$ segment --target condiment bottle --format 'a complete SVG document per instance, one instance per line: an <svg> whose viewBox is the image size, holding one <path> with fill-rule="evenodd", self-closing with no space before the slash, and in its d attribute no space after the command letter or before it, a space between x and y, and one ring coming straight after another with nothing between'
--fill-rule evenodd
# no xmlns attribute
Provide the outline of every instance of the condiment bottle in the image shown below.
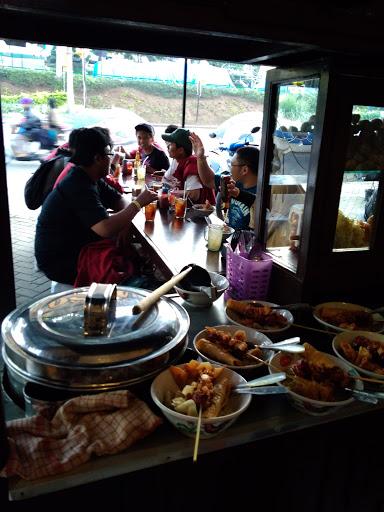
<svg viewBox="0 0 384 512"><path fill-rule="evenodd" d="M136 152L136 153L134 165L134 169L135 169L137 175L137 171L141 164L141 162L140 153L138 149Z"/></svg>
<svg viewBox="0 0 384 512"><path fill-rule="evenodd" d="M116 163L115 165L115 169L113 175L116 178L118 178L121 172L121 167L120 163Z"/></svg>

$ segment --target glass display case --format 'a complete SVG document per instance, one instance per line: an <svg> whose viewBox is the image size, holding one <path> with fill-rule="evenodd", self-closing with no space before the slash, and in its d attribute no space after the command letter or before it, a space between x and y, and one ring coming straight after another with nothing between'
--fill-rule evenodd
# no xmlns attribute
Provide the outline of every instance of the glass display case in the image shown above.
<svg viewBox="0 0 384 512"><path fill-rule="evenodd" d="M384 168L384 77L348 69L346 64L336 65L322 62L309 69L277 69L268 72L267 77L263 127L256 206L256 228L274 262L272 277L271 299L277 302L341 300L361 302L361 297L369 287L370 302L380 301L384 275L381 269L384 255L384 221L382 209L382 172Z"/></svg>
<svg viewBox="0 0 384 512"><path fill-rule="evenodd" d="M276 108L274 115L276 126L273 135L273 156L269 178L270 192L268 209L266 219L266 247L274 256L278 260L293 271L297 270L297 259L295 255L299 246L308 176L310 159L316 118L315 114L318 95L319 78L311 78L306 80L286 82L277 86Z"/></svg>

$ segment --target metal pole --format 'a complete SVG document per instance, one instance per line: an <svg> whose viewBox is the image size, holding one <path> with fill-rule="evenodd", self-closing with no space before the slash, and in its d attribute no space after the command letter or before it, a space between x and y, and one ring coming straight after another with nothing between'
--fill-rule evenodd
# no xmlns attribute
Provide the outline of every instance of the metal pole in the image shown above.
<svg viewBox="0 0 384 512"><path fill-rule="evenodd" d="M184 71L183 92L182 113L182 127L186 126L185 125L186 113L186 105L187 85L187 79L188 67L187 58L185 58L184 61Z"/></svg>

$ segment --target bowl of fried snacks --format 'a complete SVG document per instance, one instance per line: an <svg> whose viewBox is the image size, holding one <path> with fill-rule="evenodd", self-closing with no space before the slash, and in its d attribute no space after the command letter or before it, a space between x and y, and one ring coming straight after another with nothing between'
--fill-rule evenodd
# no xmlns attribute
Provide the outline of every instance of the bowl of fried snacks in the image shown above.
<svg viewBox="0 0 384 512"><path fill-rule="evenodd" d="M229 427L249 406L251 399L251 394L244 394L232 393L232 388L236 386L247 382L244 378L232 370L223 367L215 366L208 362L201 362L192 359L189 363L169 367L155 378L151 386L151 393L152 399L172 425L185 435L189 437L195 437L200 407L202 410L202 415L200 431L200 438L206 439L215 436Z"/></svg>
<svg viewBox="0 0 384 512"><path fill-rule="evenodd" d="M339 332L360 330L358 331L382 332L384 329L384 318L378 313L372 313L372 310L363 306L350 303L340 302L328 302L317 305L314 309L313 316L317 321L326 327Z"/></svg>
<svg viewBox="0 0 384 512"><path fill-rule="evenodd" d="M376 379L383 379L384 385L384 335L365 331L347 331L337 334L333 340L332 346L336 355L348 364L352 366L359 372Z"/></svg>
<svg viewBox="0 0 384 512"><path fill-rule="evenodd" d="M287 373L287 379L281 384L288 388L287 396L294 407L307 414L318 416L331 414L340 408L351 403L354 399L351 392L344 388L363 390L363 383L352 377L358 377L358 373L343 361L333 356L317 350L308 343L304 343L305 350L304 354L288 354L280 352L275 354L270 360L269 370L271 374L283 371Z"/></svg>
<svg viewBox="0 0 384 512"><path fill-rule="evenodd" d="M264 301L239 300L228 299L225 312L227 319L233 324L243 327L251 328L263 333L274 333L283 331L289 328L292 324L294 320L291 312L284 309L272 309L278 305L276 304Z"/></svg>
<svg viewBox="0 0 384 512"><path fill-rule="evenodd" d="M215 208L213 208L215 207L208 202L210 201L207 201L203 204L194 204L192 207L193 213L195 217L206 217L213 213Z"/></svg>
<svg viewBox="0 0 384 512"><path fill-rule="evenodd" d="M261 345L266 346L271 345L272 341L264 334L245 327L241 329L234 325L219 325L214 327L207 327L196 335L193 341L194 348L201 358L214 364L218 364L237 371L248 370L254 369L263 365L262 361L258 361L256 357L265 361L272 355L271 351L259 348Z"/></svg>

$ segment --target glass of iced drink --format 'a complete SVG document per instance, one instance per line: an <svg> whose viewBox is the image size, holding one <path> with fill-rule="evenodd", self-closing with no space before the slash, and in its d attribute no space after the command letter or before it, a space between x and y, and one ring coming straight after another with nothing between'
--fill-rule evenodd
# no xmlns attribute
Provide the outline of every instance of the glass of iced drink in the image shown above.
<svg viewBox="0 0 384 512"><path fill-rule="evenodd" d="M176 197L175 200L175 217L178 219L183 219L185 218L186 210L187 199L182 197Z"/></svg>
<svg viewBox="0 0 384 512"><path fill-rule="evenodd" d="M153 201L144 207L145 218L147 222L152 222L154 221L157 207L157 201Z"/></svg>

